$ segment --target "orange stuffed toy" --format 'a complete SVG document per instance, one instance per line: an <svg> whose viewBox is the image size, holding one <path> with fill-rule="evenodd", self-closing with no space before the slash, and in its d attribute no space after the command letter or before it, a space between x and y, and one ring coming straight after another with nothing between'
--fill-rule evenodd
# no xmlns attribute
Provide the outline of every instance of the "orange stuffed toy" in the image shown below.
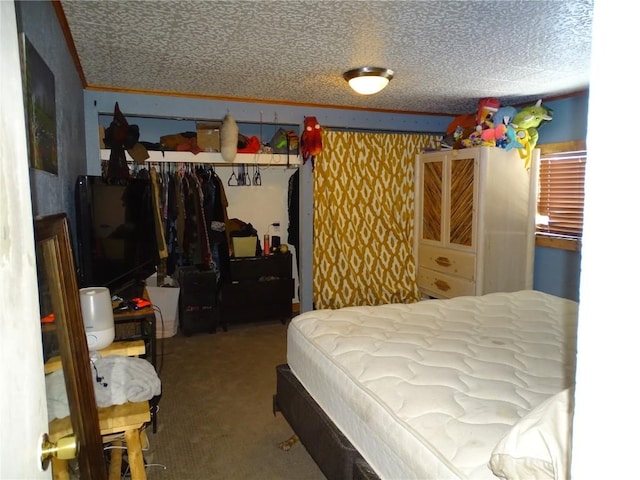
<svg viewBox="0 0 640 480"><path fill-rule="evenodd" d="M490 97L479 100L476 112L457 116L453 120L448 126L445 133L445 143L451 144L454 149L476 146L481 144L480 134L483 130L494 127L492 122L493 116L500 107L500 101L496 98Z"/></svg>

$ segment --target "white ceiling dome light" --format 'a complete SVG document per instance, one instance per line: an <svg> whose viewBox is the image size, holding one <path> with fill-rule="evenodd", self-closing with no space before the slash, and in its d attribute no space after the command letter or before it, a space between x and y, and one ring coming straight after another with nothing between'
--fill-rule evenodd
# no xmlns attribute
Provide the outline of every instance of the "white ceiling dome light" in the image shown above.
<svg viewBox="0 0 640 480"><path fill-rule="evenodd" d="M362 67L350 70L344 73L343 77L354 91L362 95L371 95L380 92L388 85L394 74L393 70L380 67Z"/></svg>

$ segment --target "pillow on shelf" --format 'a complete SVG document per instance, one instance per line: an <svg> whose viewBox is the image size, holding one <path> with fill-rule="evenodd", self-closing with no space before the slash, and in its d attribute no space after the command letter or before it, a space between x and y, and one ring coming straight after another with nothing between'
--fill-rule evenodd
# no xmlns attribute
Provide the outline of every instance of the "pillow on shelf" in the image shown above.
<svg viewBox="0 0 640 480"><path fill-rule="evenodd" d="M573 411L573 389L567 389L546 400L519 421L495 447L490 458L489 466L497 477L507 480L522 480L526 479L547 480L565 480L568 476L571 454L571 431Z"/></svg>

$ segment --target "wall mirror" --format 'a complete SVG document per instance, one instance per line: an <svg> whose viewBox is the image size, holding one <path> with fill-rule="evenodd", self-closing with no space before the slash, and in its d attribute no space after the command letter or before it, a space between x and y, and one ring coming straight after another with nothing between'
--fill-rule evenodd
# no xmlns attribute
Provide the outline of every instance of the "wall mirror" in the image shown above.
<svg viewBox="0 0 640 480"><path fill-rule="evenodd" d="M50 333L55 331L55 340L57 353L60 357L69 407L71 424L76 441L78 470L81 479L94 480L107 480L107 471L99 427L98 410L96 404L88 350L82 317L78 287L68 219L64 213L50 216L36 218L34 225L36 245L36 257L38 264L38 282L41 295L41 309L50 309L53 316L53 322L47 324L46 328Z"/></svg>

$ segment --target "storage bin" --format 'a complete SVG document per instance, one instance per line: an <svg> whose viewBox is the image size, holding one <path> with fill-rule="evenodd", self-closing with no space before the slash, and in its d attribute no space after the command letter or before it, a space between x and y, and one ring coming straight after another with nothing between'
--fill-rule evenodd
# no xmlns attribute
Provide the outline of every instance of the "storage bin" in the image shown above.
<svg viewBox="0 0 640 480"><path fill-rule="evenodd" d="M217 273L213 270L201 270L194 266L178 268L178 281L180 285L179 308L179 315L180 329L183 334L188 336L194 333L207 332L215 332L220 320L218 293L218 284Z"/></svg>
<svg viewBox="0 0 640 480"><path fill-rule="evenodd" d="M178 282L181 289L180 301L181 305L208 305L213 306L217 305L217 273L213 270L201 270L197 267L193 266L186 266L178 268Z"/></svg>
<svg viewBox="0 0 640 480"><path fill-rule="evenodd" d="M236 236L237 237L232 237L233 253L235 257L252 257L256 255L257 247L257 237L255 236L242 237Z"/></svg>
<svg viewBox="0 0 640 480"><path fill-rule="evenodd" d="M146 280L146 289L152 304L157 307L160 311L155 310L156 324L156 338L168 338L176 335L178 330L178 307L180 288L175 286L157 287L157 275L154 274Z"/></svg>
<svg viewBox="0 0 640 480"><path fill-rule="evenodd" d="M189 336L195 333L214 333L219 323L220 314L219 313L219 307L215 306L196 306L190 305L180 309L180 328L183 335Z"/></svg>

